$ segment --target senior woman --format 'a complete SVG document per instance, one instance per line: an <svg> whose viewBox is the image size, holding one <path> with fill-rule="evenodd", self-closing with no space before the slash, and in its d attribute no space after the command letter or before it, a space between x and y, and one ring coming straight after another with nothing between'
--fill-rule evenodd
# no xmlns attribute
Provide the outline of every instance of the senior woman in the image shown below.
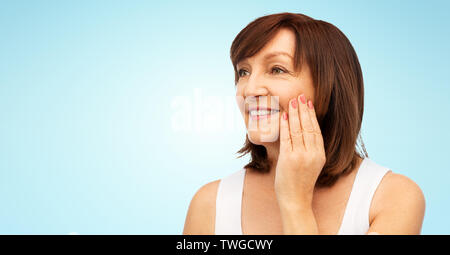
<svg viewBox="0 0 450 255"><path fill-rule="evenodd" d="M363 153L356 151L363 116L364 92L362 71L355 51L346 36L332 24L297 13L279 13L261 17L248 24L235 38L231 47L231 58L235 73L236 99L246 125L247 133L244 146L239 152L244 155L250 153L250 162L241 169L223 178L203 185L195 194L190 204L184 227L183 234L367 234L371 233L388 234L420 234L425 210L425 199L419 186L407 177L396 173L370 159L362 143Z"/></svg>

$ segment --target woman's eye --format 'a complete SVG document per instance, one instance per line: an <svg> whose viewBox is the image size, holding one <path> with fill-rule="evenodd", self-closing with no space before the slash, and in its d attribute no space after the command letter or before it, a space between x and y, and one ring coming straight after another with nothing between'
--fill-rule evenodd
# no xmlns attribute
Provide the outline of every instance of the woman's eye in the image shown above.
<svg viewBox="0 0 450 255"><path fill-rule="evenodd" d="M279 67L274 67L271 69L272 73L276 74L280 74L287 73L287 71ZM240 69L239 71L238 69L238 76L241 77L247 72L248 74L248 71L244 69Z"/></svg>
<svg viewBox="0 0 450 255"><path fill-rule="evenodd" d="M272 72L275 71L279 71L275 74L281 74L286 72L286 71L278 67L274 67L273 69L272 67ZM280 71L283 73L278 72Z"/></svg>
<svg viewBox="0 0 450 255"><path fill-rule="evenodd" d="M244 69L240 69L238 72L239 77L242 77L242 73L244 72L248 72Z"/></svg>

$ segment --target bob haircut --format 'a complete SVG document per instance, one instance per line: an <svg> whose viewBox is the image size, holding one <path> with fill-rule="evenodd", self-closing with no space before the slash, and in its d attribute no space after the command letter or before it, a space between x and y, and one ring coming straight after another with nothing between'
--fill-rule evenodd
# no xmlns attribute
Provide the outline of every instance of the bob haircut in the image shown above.
<svg viewBox="0 0 450 255"><path fill-rule="evenodd" d="M363 117L364 101L364 91L362 71L355 51L347 37L336 26L321 20L317 20L302 14L283 12L259 17L247 25L236 37L232 43L230 51L230 57L235 71L235 85L237 85L239 77L236 67L237 63L246 58L254 55L266 45L274 36L280 28L287 28L294 32L296 39L296 45L294 59L294 71L300 71L304 62L309 66L314 85L316 112L324 141L326 157L326 162L316 182L316 186L331 187L339 178L351 172L357 164L358 157L363 158L368 156L360 132ZM271 163L268 159L266 150L264 146L251 143L247 133L244 145L237 153L241 154L238 158L250 153L251 157L250 161L244 168L251 168L263 173L269 172ZM357 141L359 137L364 155L357 151Z"/></svg>

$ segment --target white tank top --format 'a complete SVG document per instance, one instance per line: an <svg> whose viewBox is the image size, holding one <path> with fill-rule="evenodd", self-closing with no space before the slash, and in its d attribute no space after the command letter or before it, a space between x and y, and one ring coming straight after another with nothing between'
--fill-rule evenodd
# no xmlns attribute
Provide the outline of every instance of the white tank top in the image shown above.
<svg viewBox="0 0 450 255"><path fill-rule="evenodd" d="M343 235L361 235L366 234L369 229L369 212L371 203L374 193L385 174L390 171L388 168L379 165L367 157L363 159L356 176L354 182L346 207L338 234ZM241 209L245 172L244 168L220 180L217 193L216 204L215 231L215 235L242 235Z"/></svg>

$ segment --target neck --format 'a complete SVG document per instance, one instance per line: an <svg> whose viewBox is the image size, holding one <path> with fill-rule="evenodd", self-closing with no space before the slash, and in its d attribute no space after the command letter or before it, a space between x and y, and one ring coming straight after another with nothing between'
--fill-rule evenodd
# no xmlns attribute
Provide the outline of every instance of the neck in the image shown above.
<svg viewBox="0 0 450 255"><path fill-rule="evenodd" d="M270 176L269 180L270 178L274 183L275 178L276 168L277 163L279 154L279 140L276 142L264 144L263 145L266 149L269 162L271 162L270 166L270 170L268 174Z"/></svg>

